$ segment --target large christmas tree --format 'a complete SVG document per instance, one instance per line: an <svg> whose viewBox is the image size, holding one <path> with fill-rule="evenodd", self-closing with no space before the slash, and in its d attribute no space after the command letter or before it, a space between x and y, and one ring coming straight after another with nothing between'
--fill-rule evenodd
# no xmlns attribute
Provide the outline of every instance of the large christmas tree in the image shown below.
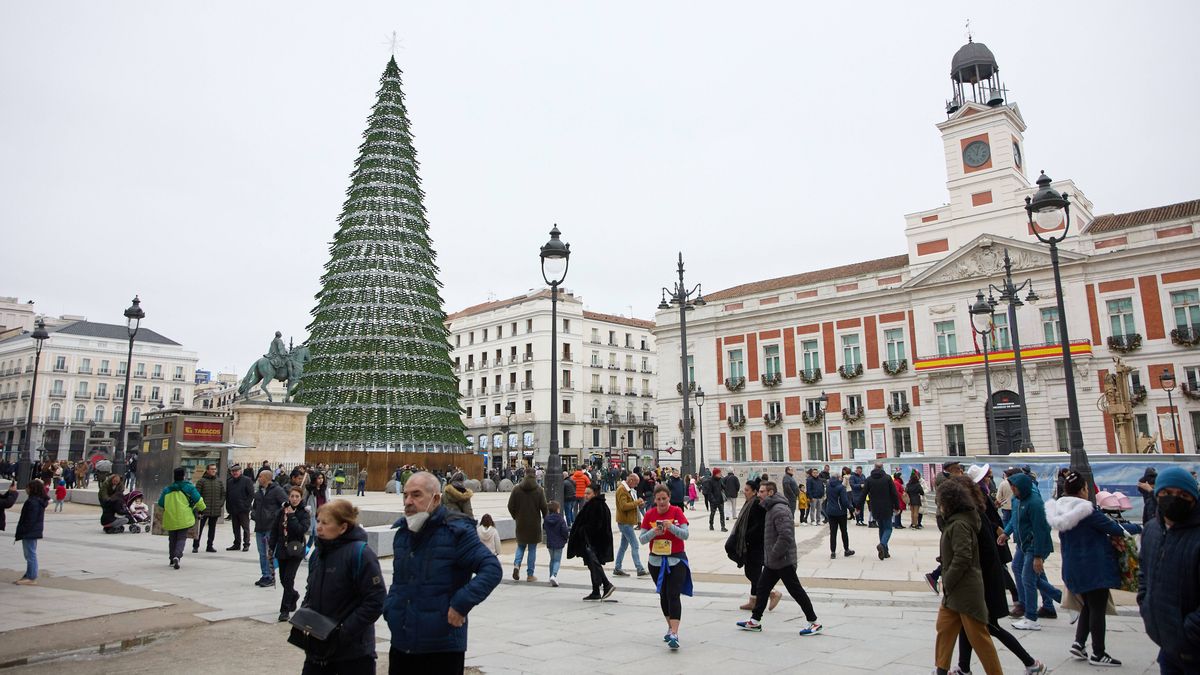
<svg viewBox="0 0 1200 675"><path fill-rule="evenodd" d="M401 86L401 72L393 57L386 67L351 180L309 328L312 359L306 367L297 401L314 408L308 419L308 442L327 449L358 449L465 450L464 427L459 416L457 379L451 369L448 338L434 254L429 236L415 152Z"/></svg>

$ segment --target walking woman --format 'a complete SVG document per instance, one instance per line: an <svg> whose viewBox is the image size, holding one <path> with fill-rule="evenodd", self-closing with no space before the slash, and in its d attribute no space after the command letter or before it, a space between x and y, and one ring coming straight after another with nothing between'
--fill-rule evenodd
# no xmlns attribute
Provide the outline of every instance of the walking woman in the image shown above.
<svg viewBox="0 0 1200 675"><path fill-rule="evenodd" d="M660 597L660 604L668 629L664 641L671 650L679 649L679 629L682 611L681 594L692 596L692 580L683 541L688 538L688 521L682 510L670 503L670 490L662 484L654 491L654 507L647 510L641 524L642 533L638 537L643 542L649 542L650 552L648 566ZM744 510L749 510L750 502Z"/></svg>
<svg viewBox="0 0 1200 675"><path fill-rule="evenodd" d="M836 559L836 544L837 532L840 530L842 540L844 557L851 557L856 553L849 548L847 523L849 514L853 509L849 496L841 479L833 476L828 483L824 510L829 527L830 555L831 559Z"/></svg>
<svg viewBox="0 0 1200 675"><path fill-rule="evenodd" d="M751 584L749 600L739 608L743 610L752 610L757 600L757 587L764 560L764 529L766 512L757 496L755 486L747 482L742 487L745 504L725 544L725 549L728 557L743 569L744 574ZM769 609L773 611L783 597L780 592L772 590L769 599Z"/></svg>
<svg viewBox="0 0 1200 675"><path fill-rule="evenodd" d="M38 574L37 545L39 539L43 538L44 514L48 501L43 480L33 479L27 485L27 498L23 505L16 528L14 540L21 542L26 564L25 575L13 583L19 585L36 585Z"/></svg>
<svg viewBox="0 0 1200 675"><path fill-rule="evenodd" d="M910 527L914 529L922 529L920 522L920 509L925 491L921 483L920 473L914 468L911 473L908 481L904 488L904 490L908 497L908 502L910 513Z"/></svg>
<svg viewBox="0 0 1200 675"><path fill-rule="evenodd" d="M970 644L978 654L987 675L1002 675L1003 671L995 648L987 628L989 621L983 578L980 568L979 534L981 519L972 494L974 488L966 478L962 481L946 479L939 489L939 508L944 519L940 545L943 597L936 623L935 662L937 675L947 675L950 667L955 643L961 631L965 631Z"/></svg>
<svg viewBox="0 0 1200 675"><path fill-rule="evenodd" d="M1111 588L1121 587L1117 556L1109 537L1141 533L1142 527L1131 523L1120 525L1107 516L1089 501L1089 488L1080 473L1070 471L1063 478L1063 496L1046 504L1046 517L1052 528L1058 532L1062 557L1062 576L1065 586L1082 600L1082 605L1076 625L1075 639L1068 651L1075 659L1084 660L1095 666L1120 666L1121 662L1105 652L1106 610ZM1092 639L1092 656L1088 655L1086 648L1089 631Z"/></svg>
<svg viewBox="0 0 1200 675"><path fill-rule="evenodd" d="M376 646L374 625L382 612L386 591L377 556L367 544L367 532L357 525L359 510L345 500L332 500L319 510L317 516L317 545L310 561L306 592L301 606L337 622L337 627L327 640L316 640L294 627L287 641L304 649L307 655L301 675L363 675L376 673Z"/></svg>
<svg viewBox="0 0 1200 675"><path fill-rule="evenodd" d="M316 538L316 519L315 515L321 507L325 505L328 499L328 490L327 479L324 473L316 473L306 487L308 494L305 502L305 506L310 516L309 536L306 545L306 554L314 546Z"/></svg>
<svg viewBox="0 0 1200 675"><path fill-rule="evenodd" d="M271 539L275 544L274 556L278 563L283 590L278 621L283 622L287 621L290 613L295 611L300 595L294 588L296 574L304 557L306 535L310 529L311 515L304 503L304 489L299 486L291 486L288 495L288 503L283 507L272 531Z"/></svg>
<svg viewBox="0 0 1200 675"><path fill-rule="evenodd" d="M1009 608L1005 596L1007 575L1005 558L996 542L998 536L1003 530L994 505L986 495L982 483L971 483L970 494L981 520L978 535L980 569L988 617L987 632L1020 659L1025 667L1024 675L1040 675L1046 672L1046 666L1032 657L1017 638L1000 626L999 620L1008 616ZM972 650L966 630L960 631L958 669L960 673L970 673ZM957 482L965 486L970 482L970 473L967 479L952 477L948 480ZM982 471L978 474L982 481Z"/></svg>
<svg viewBox="0 0 1200 675"><path fill-rule="evenodd" d="M570 533L567 548L567 558L581 558L591 573L592 591L584 600L601 600L609 598L616 589L606 576L602 565L614 559L612 536L612 516L602 493L597 493L590 484L584 491L584 503L576 517ZM664 485L662 489L667 490L669 503L669 489Z"/></svg>

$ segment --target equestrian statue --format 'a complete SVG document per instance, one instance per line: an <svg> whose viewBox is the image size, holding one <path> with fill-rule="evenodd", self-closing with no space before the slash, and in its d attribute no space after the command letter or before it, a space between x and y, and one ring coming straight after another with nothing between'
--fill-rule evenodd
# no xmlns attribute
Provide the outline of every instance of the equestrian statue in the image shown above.
<svg viewBox="0 0 1200 675"><path fill-rule="evenodd" d="M304 366L310 359L310 351L306 343L289 350L284 344L281 332L277 331L267 354L257 360L240 383L238 391L239 396L249 399L251 389L256 385L260 385L260 389L270 402L274 401L267 387L274 379L286 383L283 403L290 403L292 398L299 390Z"/></svg>

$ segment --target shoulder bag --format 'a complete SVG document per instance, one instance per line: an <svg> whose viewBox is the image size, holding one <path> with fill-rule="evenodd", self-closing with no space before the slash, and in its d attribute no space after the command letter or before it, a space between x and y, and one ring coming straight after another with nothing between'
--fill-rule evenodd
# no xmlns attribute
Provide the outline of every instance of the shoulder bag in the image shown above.
<svg viewBox="0 0 1200 675"><path fill-rule="evenodd" d="M328 617L308 607L302 607L292 614L288 621L292 626L287 642L304 650L314 661L325 662L334 656L339 645L335 632L339 630L343 621L353 612L357 605L353 603L337 620ZM361 571L362 561L362 553L367 544L363 541L359 546L353 575L356 579Z"/></svg>

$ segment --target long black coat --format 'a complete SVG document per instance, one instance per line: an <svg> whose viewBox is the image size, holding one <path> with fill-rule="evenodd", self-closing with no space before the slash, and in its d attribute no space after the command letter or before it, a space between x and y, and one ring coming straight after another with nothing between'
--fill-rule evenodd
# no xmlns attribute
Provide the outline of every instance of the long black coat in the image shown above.
<svg viewBox="0 0 1200 675"><path fill-rule="evenodd" d="M1006 596L1005 573L999 549L996 542L997 538L994 527L986 512L980 512L981 523L978 533L978 542L980 566L984 589L984 599L986 603L988 616L993 623L1008 615L1009 609Z"/></svg>
<svg viewBox="0 0 1200 675"><path fill-rule="evenodd" d="M894 480L881 469L875 468L871 473L866 482L865 491L869 501L869 508L875 520L880 521L892 519L893 512L899 508L899 497Z"/></svg>
<svg viewBox="0 0 1200 675"><path fill-rule="evenodd" d="M568 539L567 558L583 557L584 549L590 547L601 564L614 561L614 554L612 532L612 516L603 494L599 494L592 499L586 501L577 514Z"/></svg>
<svg viewBox="0 0 1200 675"><path fill-rule="evenodd" d="M5 510L14 506L19 492L16 490L5 491L4 495L0 495L0 531L4 530L6 526Z"/></svg>

